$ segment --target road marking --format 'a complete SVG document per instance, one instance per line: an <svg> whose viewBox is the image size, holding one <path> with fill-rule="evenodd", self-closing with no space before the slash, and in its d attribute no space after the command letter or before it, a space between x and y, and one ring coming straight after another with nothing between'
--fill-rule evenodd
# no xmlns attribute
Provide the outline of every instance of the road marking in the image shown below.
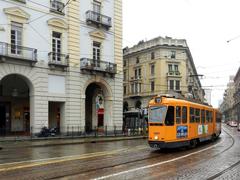
<svg viewBox="0 0 240 180"><path fill-rule="evenodd" d="M161 162L145 166L129 170L123 171L121 172L108 175L99 177L92 180L100 180L110 178L121 175L134 172L137 171L146 169L150 168L171 162L177 161L178 160L183 159L187 157L192 156L192 155L200 153L209 149L213 148L223 142L218 142L218 143L214 145L209 147L192 153L182 156L176 158Z"/></svg>
<svg viewBox="0 0 240 180"><path fill-rule="evenodd" d="M8 163L0 164L0 172L14 170L25 168L33 167L58 163L75 160L79 160L84 159L101 156L108 155L116 154L116 153L133 151L147 148L149 147L141 145L134 148L125 148L109 151L105 151L101 152L91 153L80 155L76 155L60 157L50 158L44 159L32 160L17 162Z"/></svg>

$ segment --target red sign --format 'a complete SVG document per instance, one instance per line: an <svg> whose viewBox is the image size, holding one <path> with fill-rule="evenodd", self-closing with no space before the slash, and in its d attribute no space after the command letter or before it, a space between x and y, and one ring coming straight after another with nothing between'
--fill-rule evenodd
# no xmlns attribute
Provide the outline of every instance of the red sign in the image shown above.
<svg viewBox="0 0 240 180"><path fill-rule="evenodd" d="M97 112L98 114L99 115L103 115L104 113L104 109L102 107L100 110L99 108Z"/></svg>

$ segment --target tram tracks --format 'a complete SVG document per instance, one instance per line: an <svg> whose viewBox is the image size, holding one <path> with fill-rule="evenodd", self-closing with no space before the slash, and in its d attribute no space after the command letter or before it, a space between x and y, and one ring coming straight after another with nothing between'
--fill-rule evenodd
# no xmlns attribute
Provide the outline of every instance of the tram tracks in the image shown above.
<svg viewBox="0 0 240 180"><path fill-rule="evenodd" d="M207 180L211 180L215 179L219 177L225 173L226 173L230 170L239 165L240 165L240 160L238 161L222 171L208 178ZM231 146L224 151L224 152L232 148L235 143L235 140L233 136L225 130L224 129L225 133L226 133L232 138L233 142Z"/></svg>
<svg viewBox="0 0 240 180"><path fill-rule="evenodd" d="M156 166L160 166L160 165L169 163L192 156L193 154L197 154L208 150L217 146L225 141L232 139L232 141L229 145L210 158L215 158L219 155L231 149L234 145L235 141L232 135L228 131L224 130L228 137L219 142L212 144L206 148L203 147L192 149L185 153L184 151L176 154L175 158L172 158L173 153L167 153L169 156L161 156L164 152L160 154L158 153L149 155L149 148L146 146L141 146L137 148L129 148L116 154L106 154L106 158L103 159L99 157L95 159L80 161L78 159L69 161L72 166L65 169L64 166L67 164L55 162L53 166L49 166L49 171L44 178L48 179L69 178L75 177L83 175L91 175L96 178L95 172L111 172L113 168L116 168L115 171L122 169L123 171L119 171L114 174L109 175L110 177L113 175L113 177L124 174L125 173L137 171L146 168L150 168ZM139 167L140 164L150 164L147 161L152 159L161 159L161 162L155 164L151 164L144 167ZM220 176L230 169L238 165L240 163L236 163L222 172L219 173L209 178L213 179ZM126 166L133 167L138 167L136 168L130 168L130 171L124 171L128 167ZM58 169L60 165L63 168L62 173ZM43 169L48 169L48 167L44 165ZM33 178L35 176L34 171L32 171ZM167 160L162 161L162 157ZM141 155L135 155L139 153ZM96 166L97 163L100 166ZM107 175L102 177L108 177ZM83 167L88 166L85 168ZM55 172L59 171L58 173ZM73 169L70 168L73 167ZM92 175L95 174L95 176Z"/></svg>
<svg viewBox="0 0 240 180"><path fill-rule="evenodd" d="M52 179L68 177L73 177L79 175L83 173L91 173L95 171L105 170L116 167L130 164L135 163L143 162L143 161L156 158L159 158L159 154L154 156L138 159L121 163L114 164L110 166L106 166L101 168L97 168L91 169L84 171L75 173L67 174L69 175L60 176L52 178ZM148 168L149 168L163 164L179 160L185 158L190 157L188 156L192 154L196 154L199 152L199 153L211 148L212 148L218 145L220 143L218 143L203 149L199 150L199 151L188 154L180 156L176 158L169 159L165 161L155 164L146 166L147 169ZM234 146L235 142L235 141L232 135L225 130L223 129L226 134L231 138L232 142L228 147L224 149L220 152L211 157L211 158L215 158L221 154L229 150ZM107 176L104 176L96 179L102 179L112 177L135 171L142 169L144 169L145 167L141 168L142 167L134 169L133 169L129 171L124 171ZM237 163L235 166L238 165Z"/></svg>

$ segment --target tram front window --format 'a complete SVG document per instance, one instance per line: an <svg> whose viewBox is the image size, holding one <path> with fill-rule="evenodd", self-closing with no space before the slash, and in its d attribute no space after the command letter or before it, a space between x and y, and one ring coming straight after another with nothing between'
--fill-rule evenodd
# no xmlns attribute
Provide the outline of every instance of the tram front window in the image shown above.
<svg viewBox="0 0 240 180"><path fill-rule="evenodd" d="M162 125L164 121L166 116L167 111L167 107L165 106L158 106L156 107L150 107L149 114L149 123L162 123Z"/></svg>

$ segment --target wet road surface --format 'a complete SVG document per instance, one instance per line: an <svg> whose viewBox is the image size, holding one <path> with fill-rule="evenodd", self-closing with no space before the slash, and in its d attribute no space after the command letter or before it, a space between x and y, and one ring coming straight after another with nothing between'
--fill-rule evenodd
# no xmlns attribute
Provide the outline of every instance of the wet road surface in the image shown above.
<svg viewBox="0 0 240 180"><path fill-rule="evenodd" d="M0 179L240 179L240 132L237 132L236 128L232 128L225 126L225 130L217 141L213 143L208 143L202 144L196 148L192 149L158 150L154 150L149 147L146 139L99 143L92 143L76 145L68 145L47 147L27 148L9 149L11 150L4 149L0 151Z"/></svg>

